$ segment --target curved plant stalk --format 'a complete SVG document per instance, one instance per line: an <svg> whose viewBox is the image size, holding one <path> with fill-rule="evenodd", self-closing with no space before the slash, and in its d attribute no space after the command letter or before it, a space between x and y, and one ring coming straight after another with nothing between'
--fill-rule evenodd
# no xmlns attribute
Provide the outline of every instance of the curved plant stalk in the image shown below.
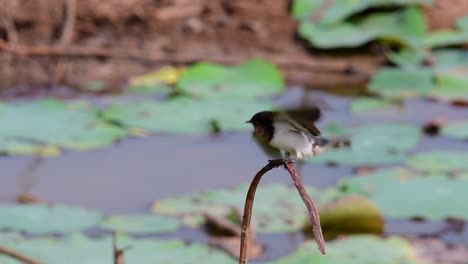
<svg viewBox="0 0 468 264"><path fill-rule="evenodd" d="M298 191L308 210L315 238L318 246L322 254L326 254L326 249L321 227L320 224L319 213L312 199L308 196L300 179L296 172L294 162L290 160L282 159L275 159L277 160L272 160L257 173L252 181L247 194L245 204L243 217L242 221L241 240L239 262L239 264L248 264L248 244L250 233L250 223L254 199L257 187L263 175L272 169L282 166L289 172Z"/></svg>
<svg viewBox="0 0 468 264"><path fill-rule="evenodd" d="M26 256L6 247L0 245L0 255L6 255L19 261L26 264L41 264L43 263L39 261L28 256Z"/></svg>

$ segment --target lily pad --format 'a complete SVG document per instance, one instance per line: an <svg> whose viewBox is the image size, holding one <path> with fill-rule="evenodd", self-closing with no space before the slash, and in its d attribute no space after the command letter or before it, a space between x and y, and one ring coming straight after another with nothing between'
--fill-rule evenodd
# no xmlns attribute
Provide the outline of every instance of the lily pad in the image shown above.
<svg viewBox="0 0 468 264"><path fill-rule="evenodd" d="M465 120L461 121L454 121L450 122L444 126L443 125L442 131L442 135L462 140L468 140L468 120Z"/></svg>
<svg viewBox="0 0 468 264"><path fill-rule="evenodd" d="M395 169L386 169L361 177L349 177L342 180L342 185L345 189L347 193L355 193L366 195L373 201L386 217L397 218L408 218L421 217L433 220L442 220L450 217L468 219L468 204L461 197L465 197L468 186L468 179L464 178L452 178L445 175L439 175L433 174L425 176L416 174L407 170Z"/></svg>
<svg viewBox="0 0 468 264"><path fill-rule="evenodd" d="M298 250L291 255L278 260L275 264L301 264L305 263L326 264L346 263L349 264L364 264L371 263L390 264L394 263L409 264L426 263L415 259L416 252L406 240L397 237L393 237L384 239L376 236L367 235L357 236L348 237L333 241L328 244L327 256L322 256L316 249L315 241L305 242Z"/></svg>
<svg viewBox="0 0 468 264"><path fill-rule="evenodd" d="M431 48L435 48L454 45L462 45L468 43L468 29L467 25L468 17L461 17L457 22L457 30L441 30L430 33L427 38L425 42L425 46Z"/></svg>
<svg viewBox="0 0 468 264"><path fill-rule="evenodd" d="M426 95L430 91L434 89L433 76L432 71L423 69L413 70L404 70L392 68L383 68L374 75L368 87L369 91L386 97L395 98L402 98Z"/></svg>
<svg viewBox="0 0 468 264"><path fill-rule="evenodd" d="M310 162L317 163L333 163L356 166L365 165L374 165L400 162L407 158L407 152L414 148L418 143L421 135L420 130L417 126L403 123L389 123L385 124L374 124L364 125L348 130L351 137L351 148L330 149L318 156L309 159Z"/></svg>
<svg viewBox="0 0 468 264"><path fill-rule="evenodd" d="M61 147L79 150L88 150L110 145L117 140L125 136L127 132L120 128L103 122L97 116L97 111L82 103L65 103L59 100L47 99L32 102L16 103L6 103L0 105L0 116L3 125L0 128L0 141L5 142L12 142L17 145L13 147L0 144L6 151L13 149L22 149L18 146L36 145L40 146L47 145L56 145Z"/></svg>
<svg viewBox="0 0 468 264"><path fill-rule="evenodd" d="M433 90L429 91L429 95L435 97L439 99L448 100L468 100L468 79L464 76L455 76L451 74L438 74L436 80L436 85Z"/></svg>
<svg viewBox="0 0 468 264"><path fill-rule="evenodd" d="M296 189L290 188L281 184L273 184L265 186L260 186L257 191L254 207L252 221L256 231L262 233L289 232L301 229L308 220L307 211ZM247 186L243 185L231 190L221 190L198 193L168 199L154 202L153 211L160 214L178 216L182 218L183 222L198 225L204 223L203 213L209 213L212 215L224 217L229 215L232 208L243 208L247 191ZM337 190L320 191L311 187L307 187L308 193L317 204L322 204L333 199L339 195Z"/></svg>
<svg viewBox="0 0 468 264"><path fill-rule="evenodd" d="M419 153L411 157L407 162L408 165L416 169L424 171L437 172L455 172L459 171L468 170L468 152L458 151L434 151L428 152Z"/></svg>
<svg viewBox="0 0 468 264"><path fill-rule="evenodd" d="M320 219L322 228L324 232L324 236L328 239L332 239L344 234L366 234L364 233L381 234L384 232L384 221L382 213L372 202L363 196L351 195L352 196L347 196L326 205L320 209ZM310 226L309 223L304 230L310 230Z"/></svg>
<svg viewBox="0 0 468 264"><path fill-rule="evenodd" d="M365 17L356 23L347 22L327 24L321 23L313 23L306 21L302 22L299 27L299 35L307 40L313 47L322 48L349 48L361 46L369 42L377 39L389 41L399 44L402 46L420 47L426 34L426 24L423 12L417 8L408 8L401 11L390 12L386 13L376 13Z"/></svg>
<svg viewBox="0 0 468 264"><path fill-rule="evenodd" d="M86 264L109 263L113 261L112 243L111 239L107 237L99 239L91 239L79 234L60 239L50 238L23 239L21 238L14 239L0 238L0 243L20 253L33 257L42 263L53 264ZM187 244L181 240L133 239L126 237L122 238L118 238L118 247L131 246L131 250L125 251L125 263L132 264L151 264L155 263L176 264L182 263L185 264L194 263L233 264L237 262L221 251L212 249L207 246L195 243ZM0 254L0 262L3 264L21 264L17 260Z"/></svg>
<svg viewBox="0 0 468 264"><path fill-rule="evenodd" d="M378 98L365 97L361 97L356 99L351 103L351 111L354 113L363 113L372 112L388 108L392 106L393 104L387 100Z"/></svg>
<svg viewBox="0 0 468 264"><path fill-rule="evenodd" d="M106 220L102 223L102 227L108 229L127 232L132 233L155 233L176 231L179 228L180 224L178 219L172 217L155 215L117 215L104 219Z"/></svg>
<svg viewBox="0 0 468 264"><path fill-rule="evenodd" d="M33 155L46 157L49 156L56 156L60 154L60 150L57 146L51 145L45 145L35 144L24 142L20 140L15 139L1 138L0 136L0 153L4 154L15 155Z"/></svg>
<svg viewBox="0 0 468 264"><path fill-rule="evenodd" d="M208 63L198 63L188 68L182 75L177 83L178 90L183 93L191 95L198 98L204 98L215 97L220 100L223 98L251 99L256 98L266 98L281 93L284 89L284 80L278 68L274 65L266 61L257 59L258 60L252 60L240 65L231 67Z"/></svg>
<svg viewBox="0 0 468 264"><path fill-rule="evenodd" d="M259 102L251 100L195 100L183 97L179 97L165 102L155 101L146 101L129 103L117 105L105 111L102 116L106 119L116 121L121 123L128 127L133 127L146 129L158 133L174 133L178 134L197 133L199 134L213 132L213 121L217 124L221 130L234 131L251 129L244 122L255 113L262 110L274 108L272 104L268 102Z"/></svg>
<svg viewBox="0 0 468 264"><path fill-rule="evenodd" d="M327 6L320 18L320 23L335 23L343 20L354 14L370 8L380 7L412 5L413 4L429 4L433 2L432 0L362 0L358 1L349 0L345 1L333 2ZM326 1L327 0L294 0L292 8L292 14L295 18L304 20L309 18L317 12Z"/></svg>
<svg viewBox="0 0 468 264"><path fill-rule="evenodd" d="M167 95L174 89L170 86L175 84L178 81L184 70L184 68L170 67L163 67L155 72L151 72L141 76L134 77L130 79L129 84L128 91L131 93L139 93L144 94L161 93Z"/></svg>
<svg viewBox="0 0 468 264"><path fill-rule="evenodd" d="M101 214L95 211L77 207L69 207L62 205L49 206L45 205L12 205L4 204L0 206L0 229L5 229L17 231L24 231L30 233L44 234L45 233L64 233L82 230L98 225L102 219Z"/></svg>

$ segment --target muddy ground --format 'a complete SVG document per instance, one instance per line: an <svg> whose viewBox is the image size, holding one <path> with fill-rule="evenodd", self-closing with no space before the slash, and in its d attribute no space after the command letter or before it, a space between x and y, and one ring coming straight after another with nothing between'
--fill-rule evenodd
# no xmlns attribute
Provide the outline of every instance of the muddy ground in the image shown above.
<svg viewBox="0 0 468 264"><path fill-rule="evenodd" d="M74 95L86 81L103 81L107 84L107 92L120 91L129 77L144 73L166 64L185 64L200 60L205 60L230 64L252 57L264 57L278 64L290 83L319 87L363 85L384 61L381 49L372 44L358 51L326 51L314 50L296 36L297 24L289 13L291 0L239 0L235 1L221 0L130 0L110 1L86 0L0 0L0 96L4 98L21 95L40 95L52 93L59 96ZM434 6L427 9L430 29L453 26L456 17L468 14L468 1L456 0L447 1L438 0Z"/></svg>

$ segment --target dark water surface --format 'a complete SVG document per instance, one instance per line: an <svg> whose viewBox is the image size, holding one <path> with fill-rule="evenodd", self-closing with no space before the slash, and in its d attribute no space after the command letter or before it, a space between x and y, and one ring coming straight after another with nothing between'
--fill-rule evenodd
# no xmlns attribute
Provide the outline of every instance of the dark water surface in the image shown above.
<svg viewBox="0 0 468 264"><path fill-rule="evenodd" d="M13 201L18 193L25 191L48 202L83 206L99 210L107 214L128 213L148 213L155 200L197 191L228 187L250 182L254 174L267 162L267 158L250 139L250 133L224 133L218 136L169 136L157 135L146 138L129 138L111 147L91 152L67 152L58 157L47 158L42 161L33 175L21 176L27 166L33 162L34 158L28 157L0 157L0 169L2 180L0 184L0 202ZM331 122L352 125L363 123L394 121L405 121L421 125L436 117L441 117L449 120L468 119L468 108L458 108L443 104L420 100L409 101L403 109L395 108L374 113L356 115L349 113L348 109L351 98L314 93L310 96L312 101L319 99L326 102L324 118L319 125L323 127ZM468 232L464 229L456 231L449 230L444 222L433 223L389 220L387 224L387 234L412 234L437 235L451 242L468 244ZM334 185L338 179L352 174L352 168L343 166L334 167L306 164L302 169L304 182L321 187ZM267 244L267 259L285 255L298 246L305 238L299 233L275 235L260 235L260 239ZM449 149L454 150L468 150L468 143L439 137L424 137L417 150ZM308 102L302 98L308 97L303 90L293 88L284 96L277 100L278 104L285 106L302 106ZM204 242L209 240L202 231L185 228L173 236ZM262 184L272 182L290 182L289 176L283 169L275 169L262 179Z"/></svg>

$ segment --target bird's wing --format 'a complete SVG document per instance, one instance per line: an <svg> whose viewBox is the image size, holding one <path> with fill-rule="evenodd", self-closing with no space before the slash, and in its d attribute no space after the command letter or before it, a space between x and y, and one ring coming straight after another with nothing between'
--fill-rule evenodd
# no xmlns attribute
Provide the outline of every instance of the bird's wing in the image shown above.
<svg viewBox="0 0 468 264"><path fill-rule="evenodd" d="M321 133L315 125L314 121L315 123L320 117L320 111L318 108L314 108L310 112L306 110L295 110L291 111L281 112L277 114L279 121L287 122L293 129L291 130L294 132L303 133L314 136L319 136Z"/></svg>

